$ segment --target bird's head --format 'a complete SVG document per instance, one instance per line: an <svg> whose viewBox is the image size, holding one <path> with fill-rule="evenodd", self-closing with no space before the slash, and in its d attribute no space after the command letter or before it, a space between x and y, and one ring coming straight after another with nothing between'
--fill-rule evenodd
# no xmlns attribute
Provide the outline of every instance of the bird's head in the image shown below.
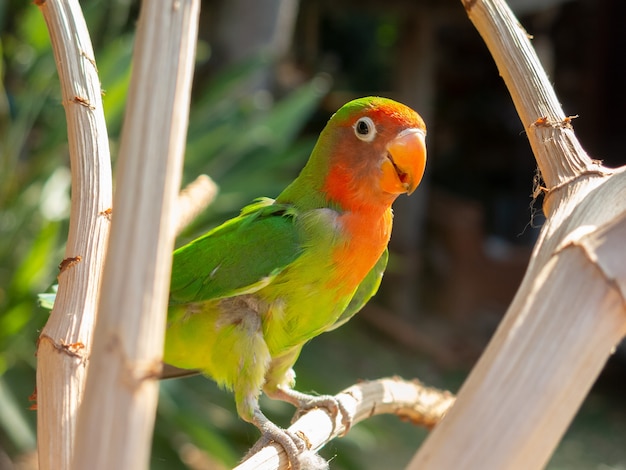
<svg viewBox="0 0 626 470"><path fill-rule="evenodd" d="M329 121L321 135L312 158L326 159L326 176L323 189L329 200L345 208L363 204L390 205L398 195L404 193L411 194L419 184L424 174L426 160L425 125L421 117L409 107L389 99L370 97L352 101L343 106Z"/></svg>

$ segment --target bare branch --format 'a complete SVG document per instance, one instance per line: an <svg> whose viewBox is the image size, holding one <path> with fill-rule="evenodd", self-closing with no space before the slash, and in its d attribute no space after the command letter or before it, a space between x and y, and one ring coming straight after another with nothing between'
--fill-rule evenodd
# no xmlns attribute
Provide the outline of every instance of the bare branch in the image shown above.
<svg viewBox="0 0 626 470"><path fill-rule="evenodd" d="M529 36L503 0L462 0L469 17L485 41L508 88L536 158L544 180L549 188L563 183L589 169L598 170L597 162L589 158L576 138L571 123L572 117L565 114L546 74L529 40ZM567 159L559 158L565 154L570 154Z"/></svg>
<svg viewBox="0 0 626 470"><path fill-rule="evenodd" d="M69 231L64 260L59 264L59 286L54 307L38 341L37 390L39 468L43 470L69 468L74 444L77 411L83 394L87 358L91 347L93 326L95 322L97 299L109 230L109 220L101 215L112 207L111 169L108 138L102 104L100 84L97 73L92 45L78 0L47 0L38 4L48 27L60 79L62 98L66 114L72 178L72 199Z"/></svg>
<svg viewBox="0 0 626 470"><path fill-rule="evenodd" d="M178 218L176 233L179 234L207 207L211 204L218 192L218 187L210 177L206 175L199 175L195 180L187 185L181 192L178 198L177 210Z"/></svg>
<svg viewBox="0 0 626 470"><path fill-rule="evenodd" d="M71 469L144 469L148 467L158 388L156 380L160 373L176 215L175 211L181 178L198 23L199 0L174 0L166 2L143 1L137 31L132 75L116 173L117 186L112 214L110 244L103 279L99 305L100 314L95 333L83 403L79 411L76 450Z"/></svg>
<svg viewBox="0 0 626 470"><path fill-rule="evenodd" d="M334 397L345 406L353 425L370 417L381 414L394 414L415 424L431 428L441 419L454 402L454 396L448 392L423 386L419 381L405 381L399 378L388 378L365 382L354 385ZM288 430L303 437L313 451L318 450L335 437L343 435L346 430L339 416L334 424L326 409L314 409L300 417ZM238 466L235 470L251 470L256 469L271 470L288 468L288 461L283 449L276 443L267 446Z"/></svg>
<svg viewBox="0 0 626 470"><path fill-rule="evenodd" d="M544 210L548 219L542 230L523 281L506 315L491 342L459 393L457 403L429 436L409 465L409 469L504 468L529 470L543 468L615 346L626 333L626 303L624 299L626 252L623 248L626 223L626 167L612 170L589 158L580 145L571 126L571 118L565 116L530 44L528 37L504 2L500 0L465 0L464 4L471 19L485 40L512 95L547 186Z"/></svg>

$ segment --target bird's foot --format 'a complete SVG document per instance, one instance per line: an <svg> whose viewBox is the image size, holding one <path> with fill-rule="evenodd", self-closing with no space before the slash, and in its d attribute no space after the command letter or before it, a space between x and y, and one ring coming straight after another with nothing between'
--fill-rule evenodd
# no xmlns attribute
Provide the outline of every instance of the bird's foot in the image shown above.
<svg viewBox="0 0 626 470"><path fill-rule="evenodd" d="M329 412L333 423L335 424L339 414L344 429L340 436L346 435L352 424L352 417L342 402L332 395L320 395L318 396L305 394L292 389L280 388L276 397L289 402L298 408L292 419L292 423L312 409L319 408L326 408Z"/></svg>
<svg viewBox="0 0 626 470"><path fill-rule="evenodd" d="M248 452L243 460L247 459L258 452L272 442L279 444L284 450L290 465L290 470L301 470L302 468L300 460L300 456L306 451L310 449L310 445L300 436L288 430L281 428L270 421L260 412L255 415L255 423L260 431L262 432L262 436Z"/></svg>

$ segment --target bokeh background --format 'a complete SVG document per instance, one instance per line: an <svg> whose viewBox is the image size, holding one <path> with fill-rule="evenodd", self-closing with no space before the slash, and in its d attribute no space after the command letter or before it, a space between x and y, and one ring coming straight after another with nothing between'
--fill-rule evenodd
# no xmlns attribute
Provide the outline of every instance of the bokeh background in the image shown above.
<svg viewBox="0 0 626 470"><path fill-rule="evenodd" d="M398 375L457 391L503 315L524 273L542 219L541 201L531 197L538 181L535 162L513 104L487 50L458 0L204 0L185 172L187 182L200 173L210 174L222 188L216 202L178 239L180 245L231 216L255 196L274 196L298 174L327 118L348 99L375 94L395 98L417 109L428 123L429 162L424 182L414 196L397 201L390 265L377 299L345 327L317 338L306 346L296 367L299 390L333 394L361 379ZM36 338L49 313L37 305L37 295L54 284L68 228L70 181L63 105L47 31L38 9L28 2L0 1L0 33L2 88L0 95L0 469L35 469L35 414L28 399L35 389ZM619 0L519 0L510 2L530 35L567 114L578 115L573 125L587 152L612 167L626 163L621 114L625 108L626 4ZM153 469L219 469L232 467L257 437L257 430L236 418L233 398L206 379L199 377L162 383L151 465ZM549 469L626 469L626 354L619 348L608 364L550 462ZM84 0L82 4L95 47L111 141L114 166L125 101L138 3L131 0ZM393 417L376 417L354 427L347 437L333 441L322 452L334 469L402 469L427 433ZM288 424L292 408L265 399L262 405L279 424Z"/></svg>

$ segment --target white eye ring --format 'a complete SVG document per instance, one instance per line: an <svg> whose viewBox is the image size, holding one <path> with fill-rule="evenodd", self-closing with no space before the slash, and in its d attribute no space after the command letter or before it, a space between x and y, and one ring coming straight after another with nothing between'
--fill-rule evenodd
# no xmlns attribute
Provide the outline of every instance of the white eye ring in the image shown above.
<svg viewBox="0 0 626 470"><path fill-rule="evenodd" d="M353 127L356 137L363 141L367 142L371 142L375 137L377 132L376 127L372 119L368 117L362 117L356 121Z"/></svg>

